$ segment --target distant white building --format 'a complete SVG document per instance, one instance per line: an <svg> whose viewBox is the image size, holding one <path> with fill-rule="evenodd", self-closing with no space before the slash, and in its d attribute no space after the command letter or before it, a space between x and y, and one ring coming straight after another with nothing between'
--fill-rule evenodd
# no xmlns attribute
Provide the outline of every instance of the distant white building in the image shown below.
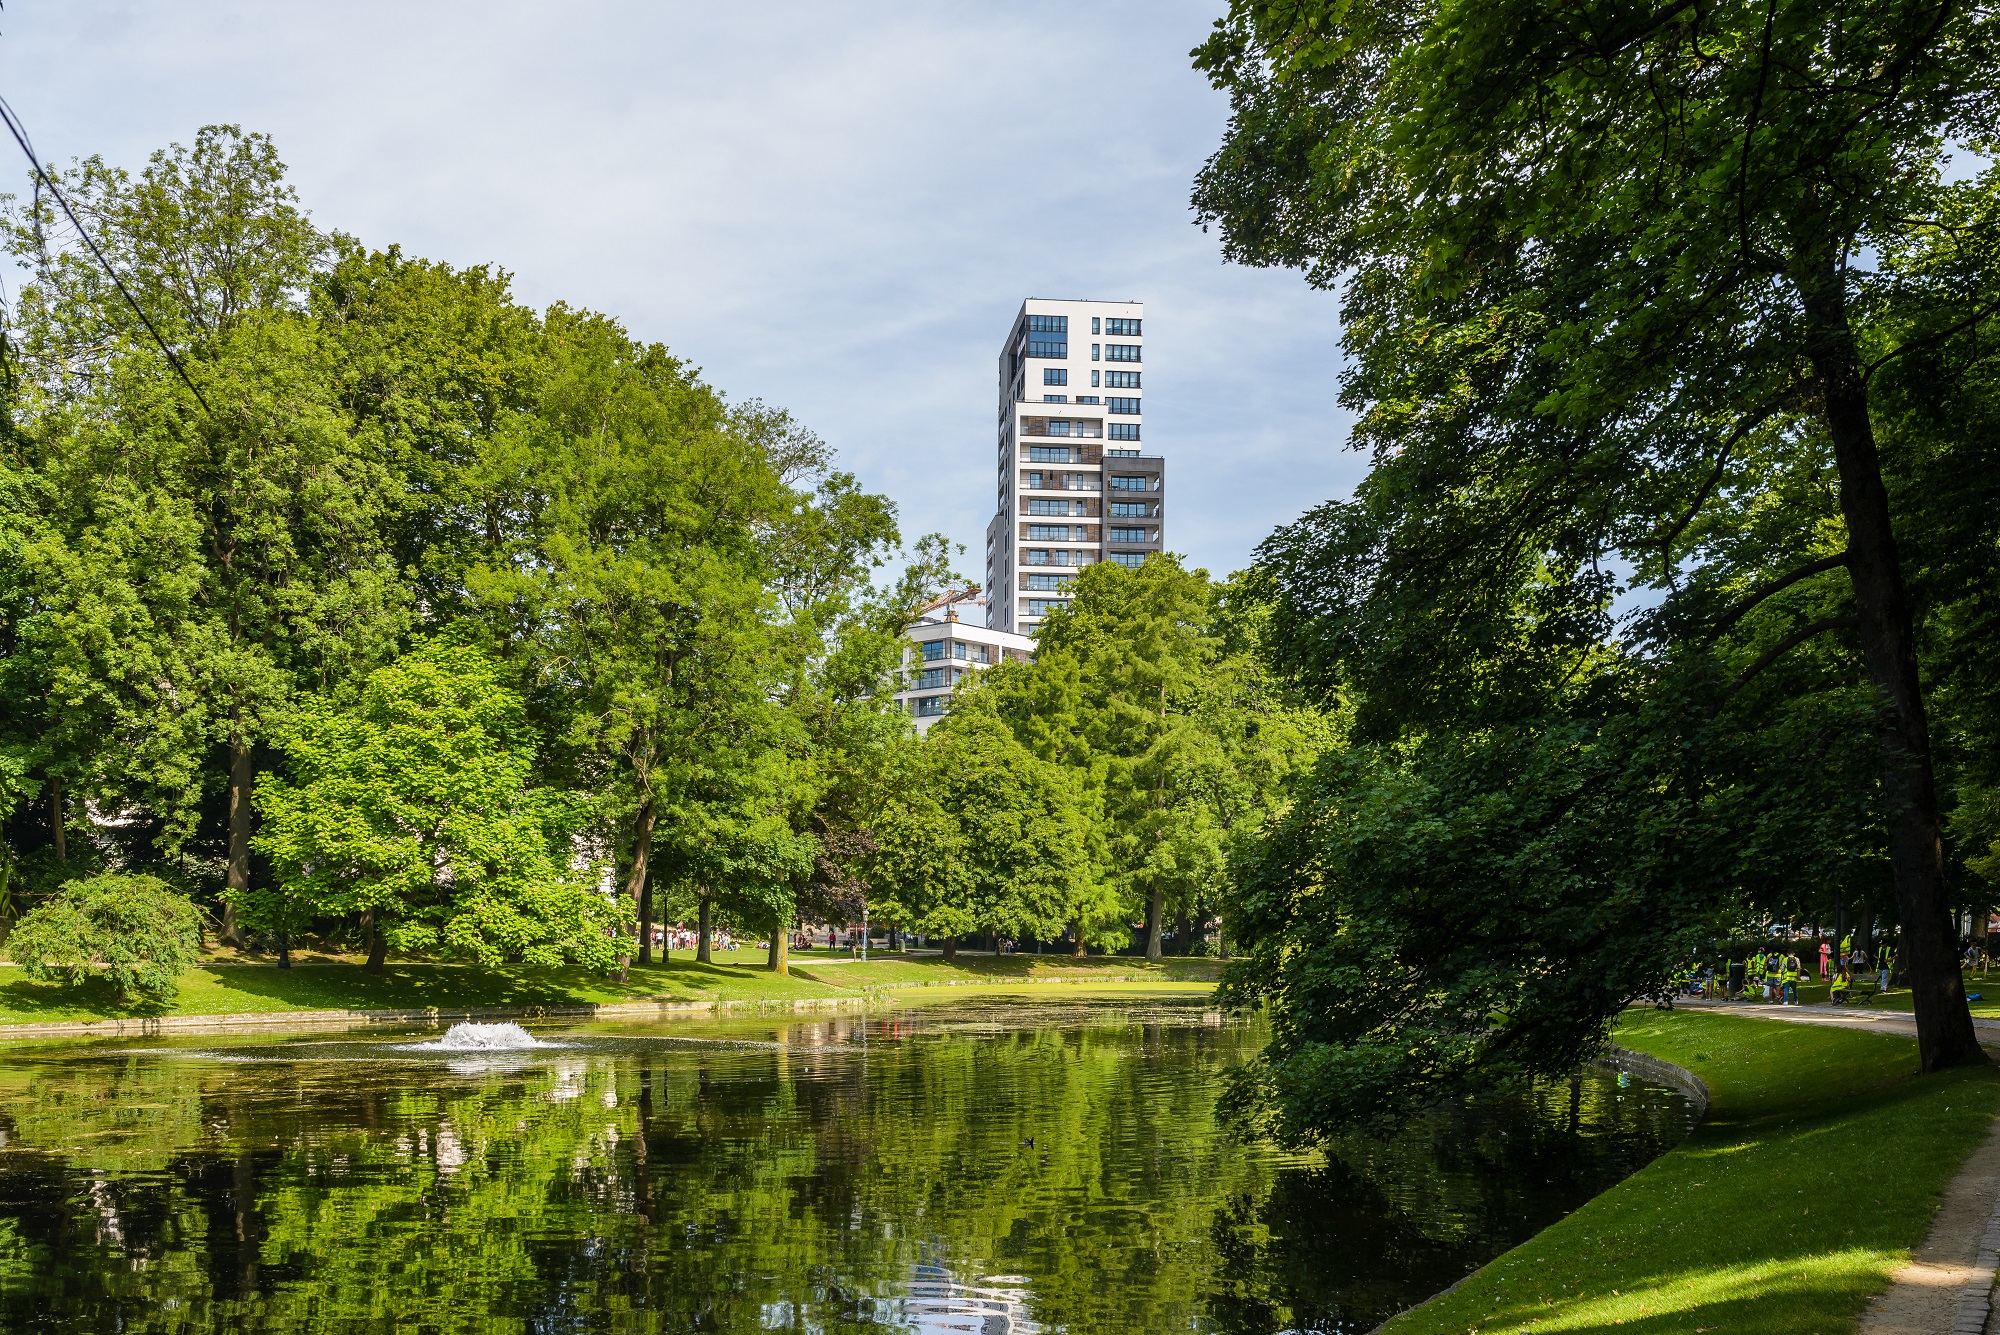
<svg viewBox="0 0 2000 1335"><path fill-rule="evenodd" d="M1066 605L1077 570L1100 560L1136 567L1150 554L1164 550L1164 458L1142 452L1143 307L1140 303L1029 298L1016 316L999 357L997 506L985 538L986 623L1000 630L1032 634L1048 614Z"/></svg>
<svg viewBox="0 0 2000 1335"><path fill-rule="evenodd" d="M909 642L903 654L905 688L895 698L914 716L918 730L925 733L946 711L953 687L968 674L1004 661L1027 662L1033 657L1034 639L960 618L960 607L983 602L983 595L946 602L914 623L907 632Z"/></svg>

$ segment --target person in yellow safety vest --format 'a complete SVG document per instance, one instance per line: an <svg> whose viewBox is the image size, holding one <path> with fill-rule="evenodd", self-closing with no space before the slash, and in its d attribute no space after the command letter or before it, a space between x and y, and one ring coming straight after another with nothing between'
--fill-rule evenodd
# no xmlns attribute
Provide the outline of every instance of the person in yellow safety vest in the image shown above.
<svg viewBox="0 0 2000 1335"><path fill-rule="evenodd" d="M1788 954L1783 961L1781 974L1782 988L1782 1005L1796 1005L1798 1001L1798 984L1801 974L1800 962L1796 955Z"/></svg>
<svg viewBox="0 0 2000 1335"><path fill-rule="evenodd" d="M1782 1003L1783 998L1782 985L1783 957L1774 949L1767 955L1765 973L1767 999Z"/></svg>
<svg viewBox="0 0 2000 1335"><path fill-rule="evenodd" d="M1753 953L1745 961L1745 994L1762 991L1763 958L1760 954Z"/></svg>
<svg viewBox="0 0 2000 1335"><path fill-rule="evenodd" d="M1845 1003L1850 980L1847 968L1843 964L1838 970L1834 979L1830 985L1830 999L1836 1005Z"/></svg>

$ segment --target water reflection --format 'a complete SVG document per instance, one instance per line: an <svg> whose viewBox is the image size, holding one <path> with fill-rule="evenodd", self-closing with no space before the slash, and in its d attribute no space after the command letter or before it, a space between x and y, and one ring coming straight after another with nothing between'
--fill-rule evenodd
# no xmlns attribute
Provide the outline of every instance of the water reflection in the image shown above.
<svg viewBox="0 0 2000 1335"><path fill-rule="evenodd" d="M0 1080L0 1329L12 1331L971 1331L1359 1331L1447 1284L1616 1179L1683 1134L1689 1110L1673 1093L1600 1075L1506 1106L1444 1109L1389 1143L1357 1141L1309 1158L1230 1141L1213 1122L1214 1075L1256 1049L1261 1032L1188 1001L963 1001L832 1020L570 1027L555 1035L565 1046L472 1053L426 1046L437 1035L11 1047Z"/></svg>

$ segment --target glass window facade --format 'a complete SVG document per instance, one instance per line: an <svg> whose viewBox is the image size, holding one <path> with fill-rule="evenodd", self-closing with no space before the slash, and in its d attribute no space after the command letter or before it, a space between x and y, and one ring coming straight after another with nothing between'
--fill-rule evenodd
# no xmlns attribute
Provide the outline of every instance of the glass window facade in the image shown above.
<svg viewBox="0 0 2000 1335"><path fill-rule="evenodd" d="M936 688L947 684L947 669L940 667L927 669L918 674L917 689Z"/></svg>
<svg viewBox="0 0 2000 1335"><path fill-rule="evenodd" d="M1146 554L1140 553L1121 552L1108 554L1107 559L1116 564L1130 568L1136 568L1143 564Z"/></svg>
<svg viewBox="0 0 2000 1335"><path fill-rule="evenodd" d="M1029 524L1028 529L1028 540L1047 541L1072 541L1069 525L1045 525ZM1080 536L1077 540L1083 540Z"/></svg>
<svg viewBox="0 0 2000 1335"><path fill-rule="evenodd" d="M1030 333L1044 333L1067 334L1067 317L1059 315L1028 315L1027 320L1027 328Z"/></svg>
<svg viewBox="0 0 2000 1335"><path fill-rule="evenodd" d="M1115 362L1126 362L1137 363L1142 361L1140 345L1107 344L1105 360Z"/></svg>
<svg viewBox="0 0 2000 1335"><path fill-rule="evenodd" d="M1069 601L1063 599L1027 599L1025 615L1038 617L1046 616L1067 606Z"/></svg>
<svg viewBox="0 0 2000 1335"><path fill-rule="evenodd" d="M1106 406L1111 414L1140 415L1141 409L1141 400L1135 397L1114 397L1108 398Z"/></svg>
<svg viewBox="0 0 2000 1335"><path fill-rule="evenodd" d="M1031 499L1028 504L1030 515L1068 515L1070 511L1070 502L1062 500L1040 499Z"/></svg>
<svg viewBox="0 0 2000 1335"><path fill-rule="evenodd" d="M1068 356L1066 340L1031 339L1028 343L1027 356L1031 358L1064 359Z"/></svg>
<svg viewBox="0 0 2000 1335"><path fill-rule="evenodd" d="M1067 384L1067 369L1055 367L1044 368L1042 383L1046 386L1062 386Z"/></svg>
<svg viewBox="0 0 2000 1335"><path fill-rule="evenodd" d="M1110 507L1110 516L1114 518L1143 518L1149 516L1149 505L1143 502L1111 502Z"/></svg>
<svg viewBox="0 0 2000 1335"><path fill-rule="evenodd" d="M945 656L945 641L941 640L923 642L920 646L922 657L927 662L942 660Z"/></svg>
<svg viewBox="0 0 2000 1335"><path fill-rule="evenodd" d="M1109 540L1114 542L1141 543L1147 541L1147 530L1143 528L1119 527L1112 527L1109 531Z"/></svg>
<svg viewBox="0 0 2000 1335"><path fill-rule="evenodd" d="M1109 371L1104 373L1104 387L1137 389L1141 388L1141 372Z"/></svg>
<svg viewBox="0 0 2000 1335"><path fill-rule="evenodd" d="M1144 476L1115 475L1110 478L1110 489L1114 491L1142 492L1147 490L1148 479Z"/></svg>
<svg viewBox="0 0 2000 1335"><path fill-rule="evenodd" d="M1068 575L1040 574L1028 574L1026 578L1026 587L1031 590L1039 590L1054 591L1066 589L1073 577Z"/></svg>
<svg viewBox="0 0 2000 1335"><path fill-rule="evenodd" d="M1029 452L1031 462L1070 462L1070 450L1066 447L1053 447L1031 446Z"/></svg>
<svg viewBox="0 0 2000 1335"><path fill-rule="evenodd" d="M917 717L928 717L941 716L946 713L948 696L930 696L912 700L913 712Z"/></svg>
<svg viewBox="0 0 2000 1335"><path fill-rule="evenodd" d="M1108 425L1108 437L1113 440L1136 441L1140 439L1140 426L1136 423L1112 423Z"/></svg>
<svg viewBox="0 0 2000 1335"><path fill-rule="evenodd" d="M1106 321L1105 334L1114 336L1141 337L1141 319L1129 319L1111 318Z"/></svg>

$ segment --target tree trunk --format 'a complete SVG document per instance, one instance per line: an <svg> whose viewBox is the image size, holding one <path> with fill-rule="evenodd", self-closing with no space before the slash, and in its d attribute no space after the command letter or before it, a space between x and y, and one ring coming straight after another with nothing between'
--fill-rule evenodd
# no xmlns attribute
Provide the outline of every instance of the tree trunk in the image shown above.
<svg viewBox="0 0 2000 1335"><path fill-rule="evenodd" d="M697 961L703 965L712 964L711 945L711 897L705 889L700 895L698 905L698 930Z"/></svg>
<svg viewBox="0 0 2000 1335"><path fill-rule="evenodd" d="M1869 412L1867 392L1848 320L1843 279L1831 254L1819 262L1811 288L1801 292L1814 337L1811 351L1839 476L1839 497L1848 537L1848 567L1856 605L1859 641L1870 678L1889 706L1883 732L1885 759L1883 783L1891 822L1890 857L1902 930L1901 952L1912 991L1921 1069L1927 1071L1987 1061L1974 1030L1957 961L1952 919L1947 905L1937 795L1913 627Z"/></svg>
<svg viewBox="0 0 2000 1335"><path fill-rule="evenodd" d="M50 809L54 852L58 863L66 863L66 835L63 798L63 779L56 775L50 779Z"/></svg>
<svg viewBox="0 0 2000 1335"><path fill-rule="evenodd" d="M379 926L376 911L371 909L363 912L362 923L368 944L368 954L363 970L370 974L379 975L385 972L386 938Z"/></svg>
<svg viewBox="0 0 2000 1335"><path fill-rule="evenodd" d="M651 932L653 909L649 873L650 844L657 818L653 804L650 799L641 808L635 826L632 864L628 879L627 894L636 906L638 939L637 960L642 966L652 961Z"/></svg>
<svg viewBox="0 0 2000 1335"><path fill-rule="evenodd" d="M1875 911L1872 904L1865 900L1857 908L1854 936L1856 950L1864 954L1872 967L1876 956L1876 948L1873 936Z"/></svg>
<svg viewBox="0 0 2000 1335"><path fill-rule="evenodd" d="M1072 954L1074 958L1085 958L1087 951L1081 921L1079 920L1074 924L1073 935L1073 949Z"/></svg>
<svg viewBox="0 0 2000 1335"><path fill-rule="evenodd" d="M277 934L277 967L281 969L290 969L292 965L288 933L282 931Z"/></svg>
<svg viewBox="0 0 2000 1335"><path fill-rule="evenodd" d="M767 966L767 970L782 975L788 974L788 930L783 927L775 927L771 930Z"/></svg>
<svg viewBox="0 0 2000 1335"><path fill-rule="evenodd" d="M944 938L942 945L942 959L948 962L956 959L958 944L958 939L955 935Z"/></svg>
<svg viewBox="0 0 2000 1335"><path fill-rule="evenodd" d="M1162 957L1162 927L1164 887L1156 884L1148 903L1146 930L1145 958L1150 962L1159 963Z"/></svg>
<svg viewBox="0 0 2000 1335"><path fill-rule="evenodd" d="M249 843L251 835L253 814L251 800L255 773L253 748L247 739L234 736L231 740L228 800L228 840L226 881L228 890L236 894L246 893L250 885ZM243 937L235 905L229 897L224 899L221 938L233 946L242 946Z"/></svg>

